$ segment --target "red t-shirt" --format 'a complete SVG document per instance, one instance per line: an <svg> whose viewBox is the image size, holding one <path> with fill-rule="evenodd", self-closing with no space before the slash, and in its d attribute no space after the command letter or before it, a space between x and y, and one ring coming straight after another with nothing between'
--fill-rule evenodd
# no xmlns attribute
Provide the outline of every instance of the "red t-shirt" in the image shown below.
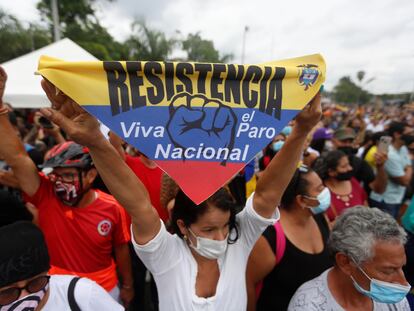
<svg viewBox="0 0 414 311"><path fill-rule="evenodd" d="M126 154L126 163L136 175L144 185L149 193L151 202L154 207L157 211L161 219L165 222L168 220L169 216L167 211L161 205L160 198L161 182L163 171L158 167L153 168L149 168L141 161L139 157L133 157Z"/></svg>
<svg viewBox="0 0 414 311"><path fill-rule="evenodd" d="M331 207L327 211L327 215L330 221L334 220L337 216L341 215L344 210L351 207L358 205L365 205L365 201L367 200L367 195L364 189L362 188L357 179L351 177L351 181L352 189L351 194L347 197L350 199L346 202L340 198L342 197L335 193L330 190L331 196Z"/></svg>
<svg viewBox="0 0 414 311"><path fill-rule="evenodd" d="M95 272L107 268L112 264L114 247L128 242L130 238L127 222L126 212L112 196L95 189L96 197L94 202L83 208L70 207L63 204L54 193L53 184L41 173L41 183L34 197L25 196L26 200L35 205L39 211L39 225L44 234L50 255L51 265L74 272L87 273Z"/></svg>

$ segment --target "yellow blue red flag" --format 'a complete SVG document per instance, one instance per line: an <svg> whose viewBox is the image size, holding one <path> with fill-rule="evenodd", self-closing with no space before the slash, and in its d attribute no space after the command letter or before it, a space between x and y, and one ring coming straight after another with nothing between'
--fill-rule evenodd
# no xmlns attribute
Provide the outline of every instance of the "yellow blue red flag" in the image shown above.
<svg viewBox="0 0 414 311"><path fill-rule="evenodd" d="M122 138L137 148L174 179L186 194L197 204L205 200L229 180L248 163L252 160L317 93L325 79L325 62L320 54L255 65L220 64L202 63L140 61L68 62L44 56L40 58L38 72Z"/></svg>

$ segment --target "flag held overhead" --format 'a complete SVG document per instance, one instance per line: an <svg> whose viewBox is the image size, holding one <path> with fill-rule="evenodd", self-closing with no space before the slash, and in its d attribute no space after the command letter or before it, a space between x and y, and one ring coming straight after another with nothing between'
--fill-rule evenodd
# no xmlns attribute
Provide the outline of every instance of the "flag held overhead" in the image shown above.
<svg viewBox="0 0 414 311"><path fill-rule="evenodd" d="M126 141L137 148L174 179L186 194L197 204L201 203L227 182L279 133L288 122L316 95L325 79L325 64L322 56L316 54L303 57L254 65L214 64L205 63L136 61L120 62L67 62L45 56L40 59L38 72Z"/></svg>

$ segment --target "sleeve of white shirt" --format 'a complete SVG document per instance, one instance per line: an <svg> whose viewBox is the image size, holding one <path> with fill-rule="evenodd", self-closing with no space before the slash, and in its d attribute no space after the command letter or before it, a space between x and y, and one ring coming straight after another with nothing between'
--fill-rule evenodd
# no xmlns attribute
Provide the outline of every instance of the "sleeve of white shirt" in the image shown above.
<svg viewBox="0 0 414 311"><path fill-rule="evenodd" d="M75 289L74 295L75 299L81 310L90 311L100 310L104 311L121 310L125 310L123 306L116 302L109 294L109 293L96 283L86 278L81 278L77 283Z"/></svg>
<svg viewBox="0 0 414 311"><path fill-rule="evenodd" d="M280 216L279 211L277 207L275 207L275 211L272 218L267 218L263 217L256 212L253 207L253 199L254 193L247 199L245 207L240 213L236 215L236 219L239 226L239 233L241 241L251 250L258 239L263 232L268 226L272 225L279 220Z"/></svg>
<svg viewBox="0 0 414 311"><path fill-rule="evenodd" d="M153 275L162 274L170 269L180 262L182 254L179 247L177 247L177 242L181 242L167 231L163 222L160 219L161 223L160 232L149 242L143 245L136 243L131 226L131 238L135 251L146 267Z"/></svg>

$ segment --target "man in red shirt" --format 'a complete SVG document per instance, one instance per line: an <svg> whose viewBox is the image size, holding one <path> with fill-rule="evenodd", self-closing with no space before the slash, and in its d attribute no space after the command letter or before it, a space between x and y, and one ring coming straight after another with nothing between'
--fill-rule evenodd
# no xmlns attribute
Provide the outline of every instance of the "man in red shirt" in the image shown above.
<svg viewBox="0 0 414 311"><path fill-rule="evenodd" d="M2 97L7 76L0 66L0 136L0 155L12 169L27 199L36 206L39 212L39 225L44 233L50 254L52 268L50 273L63 274L72 274L90 278L95 281L109 292L115 296L119 296L117 268L120 274L122 281L120 296L125 305L129 304L134 294L128 243L130 239L129 230L127 226L126 213L113 197L91 188L93 182L97 174L87 149L72 142L65 142L54 147L49 153L43 166L53 170L49 175L39 174L35 165L26 152L23 145L15 133L8 119L7 112L2 103Z"/></svg>

